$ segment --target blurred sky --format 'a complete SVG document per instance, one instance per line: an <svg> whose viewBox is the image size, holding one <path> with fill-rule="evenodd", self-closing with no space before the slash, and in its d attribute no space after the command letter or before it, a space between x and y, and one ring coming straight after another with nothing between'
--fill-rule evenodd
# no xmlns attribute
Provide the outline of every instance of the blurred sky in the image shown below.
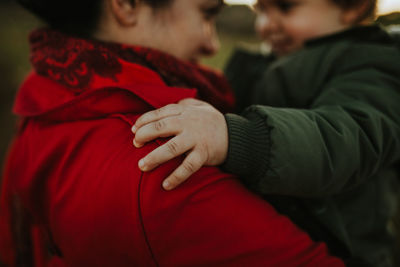
<svg viewBox="0 0 400 267"><path fill-rule="evenodd" d="M384 14L397 11L398 12L400 12L400 0L378 0L378 13L380 14ZM257 1L255 0L225 0L226 3L231 4L247 4L251 5L255 3Z"/></svg>

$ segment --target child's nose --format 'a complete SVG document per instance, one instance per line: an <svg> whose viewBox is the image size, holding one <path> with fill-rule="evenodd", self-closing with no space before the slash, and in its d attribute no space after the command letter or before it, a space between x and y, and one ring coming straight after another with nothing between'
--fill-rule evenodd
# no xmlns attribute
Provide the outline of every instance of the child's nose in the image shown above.
<svg viewBox="0 0 400 267"><path fill-rule="evenodd" d="M263 14L258 14L256 18L255 25L256 32L261 36L262 36L264 31L265 31L268 26L269 21L268 21L269 19L266 14L261 13Z"/></svg>
<svg viewBox="0 0 400 267"><path fill-rule="evenodd" d="M278 24L277 20L274 16L273 14L259 13L261 14L258 14L256 19L255 26L256 32L259 34L261 38L267 38L268 35L276 29L278 28Z"/></svg>

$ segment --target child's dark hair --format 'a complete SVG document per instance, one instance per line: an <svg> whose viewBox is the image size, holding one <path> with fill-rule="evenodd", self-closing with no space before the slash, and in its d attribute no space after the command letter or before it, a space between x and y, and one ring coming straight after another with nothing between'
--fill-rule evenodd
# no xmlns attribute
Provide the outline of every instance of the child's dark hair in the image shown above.
<svg viewBox="0 0 400 267"><path fill-rule="evenodd" d="M67 33L86 37L91 35L96 28L101 14L101 10L104 0L17 0L22 6L41 19L50 26L50 27ZM169 3L174 0L140 0L155 8L161 7ZM138 0L130 0L133 5Z"/></svg>
<svg viewBox="0 0 400 267"><path fill-rule="evenodd" d="M375 18L376 14L377 4L377 0L332 0L333 2L342 8L345 9L357 8L363 5L366 5L364 11L361 15L356 22L358 22L371 18Z"/></svg>

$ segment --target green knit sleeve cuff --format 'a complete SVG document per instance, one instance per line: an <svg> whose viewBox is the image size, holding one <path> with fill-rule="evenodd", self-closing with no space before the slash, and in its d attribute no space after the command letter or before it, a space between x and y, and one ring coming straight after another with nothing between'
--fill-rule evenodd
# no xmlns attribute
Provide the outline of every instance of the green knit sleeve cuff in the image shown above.
<svg viewBox="0 0 400 267"><path fill-rule="evenodd" d="M269 131L265 119L256 114L252 114L247 118L233 114L226 114L225 117L228 127L229 145L227 158L222 168L227 171L238 176L243 182L251 187L257 187L260 179L264 177L269 167L270 144Z"/></svg>

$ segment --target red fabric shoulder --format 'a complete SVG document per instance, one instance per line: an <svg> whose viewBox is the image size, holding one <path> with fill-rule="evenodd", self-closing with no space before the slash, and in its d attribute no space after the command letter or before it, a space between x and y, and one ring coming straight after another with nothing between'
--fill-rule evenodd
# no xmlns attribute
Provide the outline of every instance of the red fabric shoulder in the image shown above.
<svg viewBox="0 0 400 267"><path fill-rule="evenodd" d="M270 205L248 191L233 177L222 172L217 168L203 168L177 189L169 192L161 189L161 182L181 163L181 159L172 160L149 173L142 173L137 166L137 161L158 146L157 142L152 142L137 150L131 143L132 137L130 128L135 116L115 115L109 118L66 123L28 122L24 131L19 138L19 145L12 159L14 166L25 166L25 168L12 168L13 186L18 192L26 207L35 215L35 227L40 229L42 234L35 241L37 249L43 249L37 255L47 255L43 235L50 238L60 254L36 261L59 266L155 266L159 265L180 266L333 266L344 266L340 260L329 256L325 245L314 242L285 217L278 214Z"/></svg>
<svg viewBox="0 0 400 267"><path fill-rule="evenodd" d="M144 175L141 179L139 187L139 209L144 231L149 248L156 262L162 266L294 266L345 266L340 260L330 256L325 244L313 242L310 237L291 222L288 218L277 213L271 205L247 190L231 175L222 172L216 167L203 167L183 184L173 191L164 191L161 186L162 181L181 163L182 159L175 159ZM145 149L149 152L156 148L157 144L151 144Z"/></svg>

